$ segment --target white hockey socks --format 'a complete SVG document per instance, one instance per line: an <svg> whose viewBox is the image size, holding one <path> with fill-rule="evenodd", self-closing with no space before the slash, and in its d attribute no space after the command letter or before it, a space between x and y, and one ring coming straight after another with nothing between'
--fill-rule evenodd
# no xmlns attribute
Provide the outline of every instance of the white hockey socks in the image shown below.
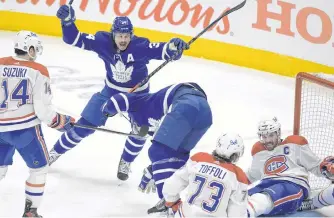
<svg viewBox="0 0 334 218"><path fill-rule="evenodd" d="M26 198L32 201L32 208L38 208L40 205L43 195L45 186L47 171L48 173L48 166L46 166L41 168L35 169L30 169L30 175L28 179L26 181L25 190Z"/></svg>
<svg viewBox="0 0 334 218"><path fill-rule="evenodd" d="M334 205L334 184L333 184L328 187L324 189L315 196L312 198L312 202L315 207L317 208L321 208L327 206Z"/></svg>
<svg viewBox="0 0 334 218"><path fill-rule="evenodd" d="M8 169L8 166L0 166L0 181L5 177Z"/></svg>
<svg viewBox="0 0 334 218"><path fill-rule="evenodd" d="M268 214L273 208L274 207L273 204L271 197L267 194L263 193L257 193L253 195L248 197L248 202L247 209L250 216L251 217L257 217L264 214Z"/></svg>

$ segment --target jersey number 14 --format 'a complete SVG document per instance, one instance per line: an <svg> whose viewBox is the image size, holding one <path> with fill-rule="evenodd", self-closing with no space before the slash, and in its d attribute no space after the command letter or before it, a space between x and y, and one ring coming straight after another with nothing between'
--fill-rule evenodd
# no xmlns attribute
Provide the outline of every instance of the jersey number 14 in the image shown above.
<svg viewBox="0 0 334 218"><path fill-rule="evenodd" d="M26 104L30 97L27 93L28 93L28 80L24 79L20 80L16 85L14 89L9 93L9 88L8 81L7 79L3 79L1 82L1 88L4 89L4 95L5 97L3 101L1 102L0 103L0 109L4 109L8 108L8 99L16 101L18 101L18 106L25 104Z"/></svg>

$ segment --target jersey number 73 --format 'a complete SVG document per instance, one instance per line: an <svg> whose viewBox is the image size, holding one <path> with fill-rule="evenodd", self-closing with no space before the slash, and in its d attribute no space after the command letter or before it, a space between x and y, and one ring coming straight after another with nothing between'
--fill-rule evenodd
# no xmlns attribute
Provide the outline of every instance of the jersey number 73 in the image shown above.
<svg viewBox="0 0 334 218"><path fill-rule="evenodd" d="M207 178L203 176L197 175L196 176L193 182L198 184L198 187L195 193L189 197L188 202L190 205L194 203L195 200L200 194L203 191L211 192L211 197L210 195L209 201L203 201L201 204L202 209L206 211L211 213L216 212L222 198L224 191L224 186L221 182L213 181L207 182Z"/></svg>

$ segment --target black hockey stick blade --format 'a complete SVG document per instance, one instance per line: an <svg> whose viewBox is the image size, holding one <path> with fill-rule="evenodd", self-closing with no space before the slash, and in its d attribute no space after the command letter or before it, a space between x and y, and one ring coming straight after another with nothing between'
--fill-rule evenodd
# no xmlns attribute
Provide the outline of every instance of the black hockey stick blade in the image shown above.
<svg viewBox="0 0 334 218"><path fill-rule="evenodd" d="M148 126L146 131L146 128L142 128L144 129L138 133L140 134L134 134L122 132L108 129L97 127L85 125L74 123L73 123L70 125L80 128L89 129L97 131L105 132L115 134L126 136L139 137L143 138L144 137L147 135L148 131Z"/></svg>
<svg viewBox="0 0 334 218"><path fill-rule="evenodd" d="M228 15L240 9L245 5L247 0L245 0L236 6L226 11L222 14L215 20L204 29L198 34L194 37L187 43L189 46L194 42L202 35L206 32L213 26L223 18ZM152 72L147 76L140 82L133 87L129 92L130 93L134 92L137 89L148 82L152 76L153 76L165 66L170 62L176 58L183 50L178 50L172 57L165 61Z"/></svg>
<svg viewBox="0 0 334 218"><path fill-rule="evenodd" d="M72 4L74 0L70 0L69 3L69 5L73 5Z"/></svg>

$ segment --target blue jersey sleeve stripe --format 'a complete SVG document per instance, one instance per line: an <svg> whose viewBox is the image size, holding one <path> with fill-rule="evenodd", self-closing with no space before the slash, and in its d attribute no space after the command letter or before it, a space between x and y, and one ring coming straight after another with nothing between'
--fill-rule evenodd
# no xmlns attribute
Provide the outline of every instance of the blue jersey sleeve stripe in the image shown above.
<svg viewBox="0 0 334 218"><path fill-rule="evenodd" d="M75 39L71 45L74 46L76 46L81 36L81 34L79 31Z"/></svg>
<svg viewBox="0 0 334 218"><path fill-rule="evenodd" d="M162 53L162 60L167 60L169 57L170 59L170 57L167 52L167 49L168 43L166 43L163 48Z"/></svg>

